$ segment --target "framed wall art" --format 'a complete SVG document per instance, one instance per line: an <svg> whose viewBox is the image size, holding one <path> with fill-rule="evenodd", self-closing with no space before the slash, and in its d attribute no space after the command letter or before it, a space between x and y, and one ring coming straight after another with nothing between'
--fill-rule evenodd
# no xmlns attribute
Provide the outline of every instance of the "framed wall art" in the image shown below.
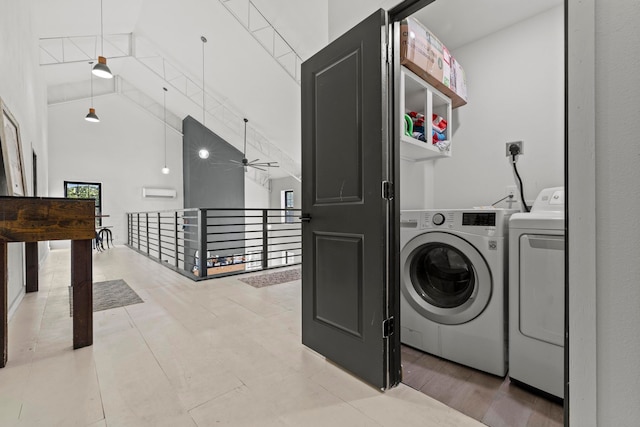
<svg viewBox="0 0 640 427"><path fill-rule="evenodd" d="M0 99L0 135L1 157L3 167L0 173L0 195L19 196L26 196L26 181L25 176L19 125L1 98Z"/></svg>

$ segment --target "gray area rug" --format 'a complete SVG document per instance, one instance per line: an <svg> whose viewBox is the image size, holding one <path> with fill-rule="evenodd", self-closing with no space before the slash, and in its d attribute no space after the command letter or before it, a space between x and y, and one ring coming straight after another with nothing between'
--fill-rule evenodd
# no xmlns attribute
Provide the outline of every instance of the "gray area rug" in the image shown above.
<svg viewBox="0 0 640 427"><path fill-rule="evenodd" d="M93 312L105 310L144 302L130 286L121 279L93 283ZM72 296L72 288L69 286L70 313L72 316L73 305Z"/></svg>
<svg viewBox="0 0 640 427"><path fill-rule="evenodd" d="M247 277L239 278L239 280L252 286L257 288L289 282L301 279L301 268L268 273Z"/></svg>

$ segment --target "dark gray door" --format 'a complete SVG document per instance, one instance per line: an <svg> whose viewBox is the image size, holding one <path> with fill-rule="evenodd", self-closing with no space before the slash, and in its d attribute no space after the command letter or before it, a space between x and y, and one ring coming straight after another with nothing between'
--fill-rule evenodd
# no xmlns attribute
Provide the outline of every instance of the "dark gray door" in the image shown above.
<svg viewBox="0 0 640 427"><path fill-rule="evenodd" d="M303 227L302 340L304 344L373 385L384 390L400 382L399 334L393 332L393 319L398 319L397 308L398 273L395 264L396 217L391 184L394 169L389 123L389 87L387 54L388 30L387 12L381 9L302 64L302 147Z"/></svg>

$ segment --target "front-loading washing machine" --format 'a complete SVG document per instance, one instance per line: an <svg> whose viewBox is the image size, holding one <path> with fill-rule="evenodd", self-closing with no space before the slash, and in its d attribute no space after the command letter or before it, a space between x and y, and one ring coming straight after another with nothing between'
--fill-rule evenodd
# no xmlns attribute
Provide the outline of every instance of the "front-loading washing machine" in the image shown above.
<svg viewBox="0 0 640 427"><path fill-rule="evenodd" d="M529 213L519 213L511 216L509 223L510 278L509 311L509 377L520 382L561 398L564 396L564 351L565 279L564 274L565 250L564 187L555 187L542 190Z"/></svg>
<svg viewBox="0 0 640 427"><path fill-rule="evenodd" d="M507 369L507 316L506 307L508 219L515 210L492 209L455 209L451 210L401 210L401 229L400 233L401 253L401 342L418 349L455 362L499 376L505 376Z"/></svg>

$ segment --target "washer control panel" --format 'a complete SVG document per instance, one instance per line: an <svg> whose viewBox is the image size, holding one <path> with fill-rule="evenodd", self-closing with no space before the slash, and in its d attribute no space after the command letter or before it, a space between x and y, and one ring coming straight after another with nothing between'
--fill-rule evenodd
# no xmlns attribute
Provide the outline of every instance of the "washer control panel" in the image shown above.
<svg viewBox="0 0 640 427"><path fill-rule="evenodd" d="M455 219L455 213L451 211L415 211L411 212L401 212L401 228L410 228L419 230L437 228L448 228L450 229L454 227Z"/></svg>
<svg viewBox="0 0 640 427"><path fill-rule="evenodd" d="M439 226L445 223L446 219L444 215L441 213L437 213L432 216L432 221L434 225Z"/></svg>
<svg viewBox="0 0 640 427"><path fill-rule="evenodd" d="M451 209L449 210L411 210L401 211L400 218L400 223L401 229L411 233L422 230L440 230L463 231L472 234L490 236L500 236L506 234L508 229L508 220L511 214L516 211L493 209Z"/></svg>

